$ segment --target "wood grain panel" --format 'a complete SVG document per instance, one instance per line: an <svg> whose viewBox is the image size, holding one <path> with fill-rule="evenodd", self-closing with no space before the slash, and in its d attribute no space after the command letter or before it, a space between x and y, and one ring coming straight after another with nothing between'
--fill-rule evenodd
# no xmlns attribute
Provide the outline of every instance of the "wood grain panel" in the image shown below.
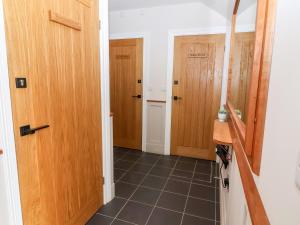
<svg viewBox="0 0 300 225"><path fill-rule="evenodd" d="M173 84L173 95L182 98L173 102L172 117L172 126L171 149L172 154L215 160L214 145L212 140L214 123L220 104L220 97L224 50L224 35L205 35L203 36L191 36L175 37L174 72L173 79L179 81L178 85Z"/></svg>
<svg viewBox="0 0 300 225"><path fill-rule="evenodd" d="M52 11L53 10L49 10L49 17L50 21L66 26L80 31L81 29L81 25L77 22L73 20L67 18L57 13Z"/></svg>
<svg viewBox="0 0 300 225"><path fill-rule="evenodd" d="M231 92L230 100L232 105L233 103L234 108L240 110L242 115L242 119L245 123L247 119L248 103L249 99L248 97L249 93L249 89L251 78L252 69L253 61L253 56L255 36L255 32L247 32L243 33L235 33L235 37L234 42L235 42L234 55L234 59L232 71Z"/></svg>
<svg viewBox="0 0 300 225"><path fill-rule="evenodd" d="M114 40L110 41L110 68L111 102L111 110L114 114L114 145L116 146L141 150L142 146L142 98L137 98L132 96L142 95L142 84L137 81L142 80L143 60L143 39L126 39L124 40Z"/></svg>
<svg viewBox="0 0 300 225"><path fill-rule="evenodd" d="M215 120L214 124L214 128L213 139L214 143L224 145L232 145L232 139L228 123L226 122L220 122L219 120Z"/></svg>
<svg viewBox="0 0 300 225"><path fill-rule="evenodd" d="M85 5L85 6L90 8L92 4L92 0L75 0L77 1L84 5Z"/></svg>
<svg viewBox="0 0 300 225"><path fill-rule="evenodd" d="M39 1L29 0L5 0L4 3L8 57L16 146L23 218L24 225L82 225L91 217L102 204L102 187L101 176L102 172L101 135L100 81L98 11L98 0L89 11L70 0L62 1L57 0L51 1L43 0ZM49 19L49 10L52 10L67 18L77 18L84 29L80 32L65 26L54 26ZM37 132L33 135L20 137L19 126L29 124L33 127L49 124L49 128ZM27 78L28 89L15 89L15 78L22 75Z"/></svg>

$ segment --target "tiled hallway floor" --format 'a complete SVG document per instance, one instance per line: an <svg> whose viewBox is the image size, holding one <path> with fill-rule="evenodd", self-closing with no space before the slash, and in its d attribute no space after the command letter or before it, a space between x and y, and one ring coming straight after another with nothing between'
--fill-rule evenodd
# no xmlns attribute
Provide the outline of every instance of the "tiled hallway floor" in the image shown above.
<svg viewBox="0 0 300 225"><path fill-rule="evenodd" d="M114 200L99 210L87 225L192 225L219 225L219 192L217 182L215 178L215 162L181 157L156 155L137 151L116 148L114 151L114 171L116 187L116 196Z"/></svg>

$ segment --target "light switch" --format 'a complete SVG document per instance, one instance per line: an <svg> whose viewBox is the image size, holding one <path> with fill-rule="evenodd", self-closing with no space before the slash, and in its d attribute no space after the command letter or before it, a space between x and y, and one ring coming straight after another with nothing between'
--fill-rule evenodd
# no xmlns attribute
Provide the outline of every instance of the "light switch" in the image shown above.
<svg viewBox="0 0 300 225"><path fill-rule="evenodd" d="M296 174L296 184L299 189L300 189L300 151L299 151L297 163Z"/></svg>

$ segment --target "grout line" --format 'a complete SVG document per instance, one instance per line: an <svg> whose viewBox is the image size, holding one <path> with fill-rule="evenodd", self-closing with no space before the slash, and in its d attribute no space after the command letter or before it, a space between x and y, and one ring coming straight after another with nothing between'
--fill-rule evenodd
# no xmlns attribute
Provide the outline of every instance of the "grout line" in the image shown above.
<svg viewBox="0 0 300 225"><path fill-rule="evenodd" d="M191 191L192 183L193 177L194 179L195 172L197 165L197 160L194 166L194 169L191 182L190 183L189 189L187 197L184 208L183 214L181 220L180 225L182 225L186 209L189 198L190 193Z"/></svg>
<svg viewBox="0 0 300 225"><path fill-rule="evenodd" d="M151 217L154 211L157 206L157 204L161 197L170 179L170 177L174 170L175 169L180 157L179 156L176 160L174 167L172 168L166 181L162 189L161 189L159 197L158 197L154 206L149 216L148 217L147 221L146 221L145 225L147 225L150 220Z"/></svg>
<svg viewBox="0 0 300 225"><path fill-rule="evenodd" d="M117 220L127 223L134 225L138 225L138 224L131 222L121 219L117 219ZM112 219L114 219L114 217L110 216L97 212L96 214L106 217Z"/></svg>
<svg viewBox="0 0 300 225"><path fill-rule="evenodd" d="M121 212L125 207L128 203L129 201L139 188L143 182L146 178L147 176L150 172L155 166L161 157L158 157L156 161L153 164L150 170L149 171L140 182L137 186L135 190L133 192L129 197L124 205L118 212L113 220L110 224L111 225L117 218ZM131 169L130 167L129 171ZM135 163L134 164L135 166Z"/></svg>

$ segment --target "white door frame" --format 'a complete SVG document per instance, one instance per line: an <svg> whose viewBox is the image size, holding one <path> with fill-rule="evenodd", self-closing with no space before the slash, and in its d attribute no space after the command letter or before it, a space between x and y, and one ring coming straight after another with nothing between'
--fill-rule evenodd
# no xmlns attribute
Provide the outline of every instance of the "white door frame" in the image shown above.
<svg viewBox="0 0 300 225"><path fill-rule="evenodd" d="M122 33L110 34L110 40L126 39L143 38L143 66L142 87L143 91L142 118L142 151L146 153L146 149L147 125L147 98L148 100L147 91L147 87L149 80L149 66L150 44L149 33L145 32L137 32L135 33Z"/></svg>
<svg viewBox="0 0 300 225"><path fill-rule="evenodd" d="M3 157L4 169L5 183L5 187L2 187L0 191L5 191L7 196L8 203L9 221L9 225L22 225L22 212L21 208L19 186L17 166L16 156L16 152L14 134L10 92L9 79L7 59L7 54L5 34L4 16L3 9L3 2L4 1L0 0L0 66L0 128L1 132L0 139L0 148L3 149L4 153L1 157Z"/></svg>
<svg viewBox="0 0 300 225"><path fill-rule="evenodd" d="M102 152L103 174L104 179L103 192L103 200L105 204L112 200L115 195L115 190L113 170L113 150L112 123L112 119L110 115L110 90L109 67L109 26L108 19L109 21L108 6L108 0L100 0L99 8L100 28L100 55L101 77L101 100L102 122Z"/></svg>
<svg viewBox="0 0 300 225"><path fill-rule="evenodd" d="M173 77L173 71L174 49L174 45L175 37L178 36L200 35L219 34L226 34L227 28L226 26L222 27L200 28L193 29L189 29L171 30L168 31L168 50L167 73L167 82L166 105L166 111L165 138L165 142L164 155L170 155L171 151L171 133L172 111L172 99ZM228 77L227 72L223 74L222 90L226 88L227 78ZM224 82L225 80L226 78L226 82Z"/></svg>

